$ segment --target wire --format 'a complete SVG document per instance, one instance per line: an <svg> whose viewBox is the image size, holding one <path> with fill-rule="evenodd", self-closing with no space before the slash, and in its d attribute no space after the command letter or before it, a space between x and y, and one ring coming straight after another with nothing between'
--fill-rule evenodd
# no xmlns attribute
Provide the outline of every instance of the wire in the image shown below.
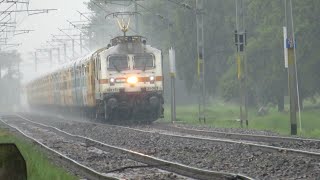
<svg viewBox="0 0 320 180"><path fill-rule="evenodd" d="M155 16L156 16L162 20L168 23L168 25L172 26L174 24L168 19L170 18L165 17L160 14L153 14L155 13L151 10L149 9L151 8L146 8L146 7L136 2L136 4L148 12Z"/></svg>

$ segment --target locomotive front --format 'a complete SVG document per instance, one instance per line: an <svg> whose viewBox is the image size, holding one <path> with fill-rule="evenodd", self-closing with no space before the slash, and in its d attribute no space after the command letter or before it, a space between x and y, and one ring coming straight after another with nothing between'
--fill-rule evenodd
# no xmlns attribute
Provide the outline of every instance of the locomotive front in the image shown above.
<svg viewBox="0 0 320 180"><path fill-rule="evenodd" d="M101 107L105 119L130 119L148 121L153 121L163 116L163 83L162 60L161 51L146 44L146 42L141 36L121 36L112 40L108 49L101 52L98 56L98 62L100 65L100 70L99 87L95 89L99 89L100 109Z"/></svg>

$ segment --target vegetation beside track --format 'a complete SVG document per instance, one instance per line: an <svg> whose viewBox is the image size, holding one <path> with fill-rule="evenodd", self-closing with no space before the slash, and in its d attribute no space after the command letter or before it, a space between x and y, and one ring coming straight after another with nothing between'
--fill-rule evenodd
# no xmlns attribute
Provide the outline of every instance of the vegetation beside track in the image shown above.
<svg viewBox="0 0 320 180"><path fill-rule="evenodd" d="M211 105L207 106L206 124L198 121L198 105L177 106L177 119L178 123L190 124L197 125L205 125L209 127L230 128L240 128L239 115L239 105L219 102ZM289 108L287 104L284 112L278 112L276 107L269 107L267 115L263 116L259 116L257 108L250 108L248 113L249 115L249 129L264 130L275 132L284 135L290 135L290 121ZM299 133L299 136L316 138L320 138L320 104L314 104L307 102L305 104L305 109L301 112L302 124L302 132ZM165 121L170 121L170 106L165 107ZM299 132L299 114L297 112L298 130ZM245 128L245 122L244 125Z"/></svg>
<svg viewBox="0 0 320 180"><path fill-rule="evenodd" d="M16 144L27 163L28 180L50 179L61 180L73 180L77 179L76 177L69 174L64 170L56 166L50 162L43 152L42 152L37 148L32 145L32 144L20 139L16 136L11 133L0 127L0 143L12 143Z"/></svg>

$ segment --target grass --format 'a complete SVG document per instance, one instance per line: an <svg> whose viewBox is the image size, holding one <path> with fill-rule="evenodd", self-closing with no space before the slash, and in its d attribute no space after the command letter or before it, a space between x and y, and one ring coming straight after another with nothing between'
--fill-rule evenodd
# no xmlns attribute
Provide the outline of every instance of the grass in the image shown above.
<svg viewBox="0 0 320 180"><path fill-rule="evenodd" d="M46 158L46 157L43 152L42 152L31 144L20 139L14 135L8 132L0 127L0 143L12 143L16 144L27 163L28 180L40 180L44 179L65 180L73 180L77 179L76 177L69 174L64 170L56 166L49 162L48 158Z"/></svg>
<svg viewBox="0 0 320 180"><path fill-rule="evenodd" d="M257 109L249 109L248 115L249 123L249 129L262 130L266 130L278 133L284 135L290 135L290 121L288 112L278 112L276 108L274 107L269 109L269 113L264 116L258 116ZM240 122L236 120L239 119L239 107L238 105L219 102L214 104L207 107L206 114L206 125L211 127L232 128L240 128ZM298 123L298 130L299 136L316 138L320 138L320 107L307 103L305 103L305 110L301 111L302 123L302 132L299 131L299 120ZM189 105L187 106L177 106L176 112L177 116L177 120L181 123L197 125L203 124L198 121L198 105ZM165 112L165 117L167 117L165 121L169 121L170 117L170 106L167 106ZM299 116L297 112L297 121ZM288 109L287 105L285 109Z"/></svg>

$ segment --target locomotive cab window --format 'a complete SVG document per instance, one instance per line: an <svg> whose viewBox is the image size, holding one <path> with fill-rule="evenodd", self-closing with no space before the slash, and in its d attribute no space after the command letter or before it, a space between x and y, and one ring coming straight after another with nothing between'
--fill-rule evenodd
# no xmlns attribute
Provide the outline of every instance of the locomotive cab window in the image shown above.
<svg viewBox="0 0 320 180"><path fill-rule="evenodd" d="M112 55L110 56L109 56L107 60L108 62L108 70L116 71L120 72L120 71L129 69L129 57L126 55Z"/></svg>
<svg viewBox="0 0 320 180"><path fill-rule="evenodd" d="M134 67L133 65L134 69L144 70L151 69L153 69L155 67L154 60L154 55L152 54L137 54L133 56Z"/></svg>

